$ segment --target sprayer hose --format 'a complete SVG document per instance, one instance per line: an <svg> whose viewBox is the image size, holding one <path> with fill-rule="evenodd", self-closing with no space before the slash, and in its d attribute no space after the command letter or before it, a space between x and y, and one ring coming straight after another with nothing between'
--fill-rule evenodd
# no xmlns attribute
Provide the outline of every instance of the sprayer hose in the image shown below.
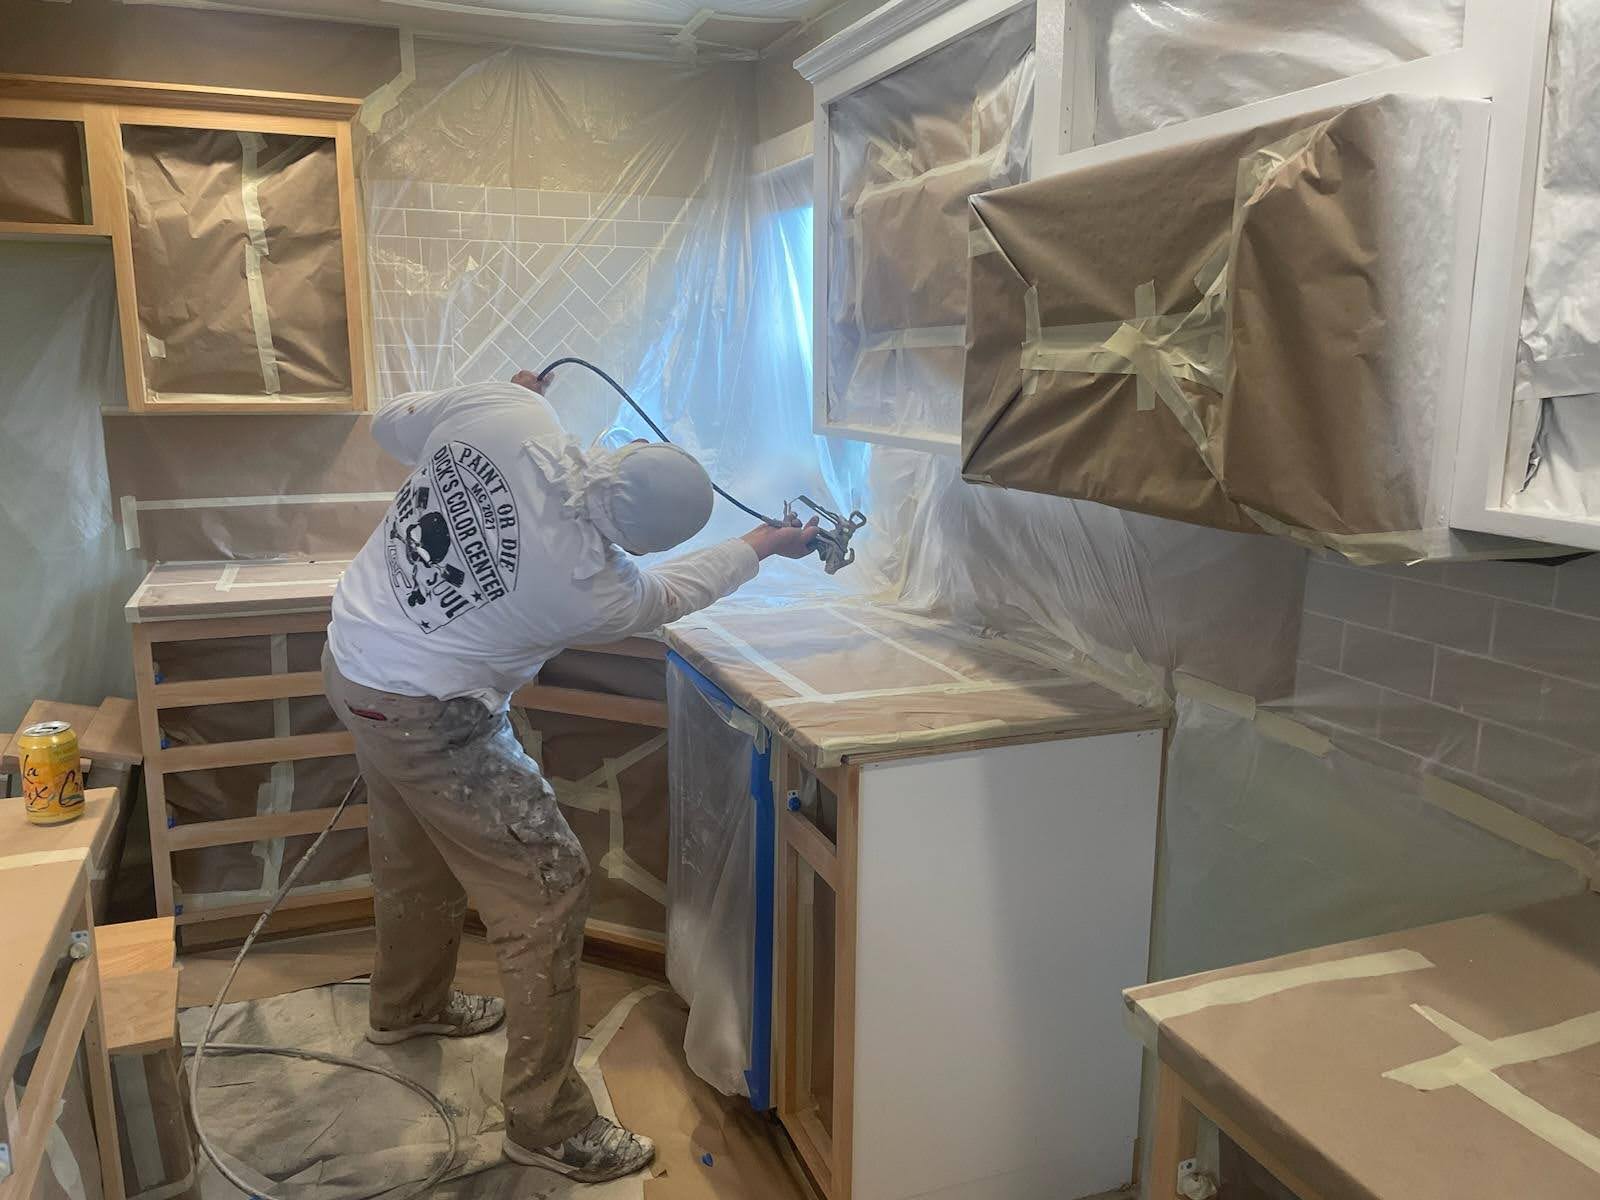
<svg viewBox="0 0 1600 1200"><path fill-rule="evenodd" d="M537 376L540 381L546 380L557 367L569 364L581 365L602 379L621 396L650 428L664 443L673 444L668 436L618 381L603 369L580 357L569 356L556 359L545 367ZM717 494L748 515L769 526L780 527L783 523L765 515L745 504L713 482L712 487Z"/></svg>
<svg viewBox="0 0 1600 1200"><path fill-rule="evenodd" d="M459 1148L459 1135L444 1102L430 1089L383 1066L323 1052L283 1047L211 1042L211 1036L225 997L259 933L333 830L363 780L358 774L322 831L298 862L247 936L217 994L199 1041L184 1046L194 1054L190 1075L190 1107L197 1140L209 1161L228 1182L255 1200L288 1200L275 1194L261 1191L225 1165L204 1129L199 1101L201 1067L208 1050L228 1054L260 1053L326 1063L355 1069L387 1078L415 1092L429 1104L443 1121L448 1141L447 1150L426 1179L408 1190L366 1193L353 1200L369 1200L382 1194L388 1200L407 1200L426 1195L445 1178L455 1161Z"/></svg>

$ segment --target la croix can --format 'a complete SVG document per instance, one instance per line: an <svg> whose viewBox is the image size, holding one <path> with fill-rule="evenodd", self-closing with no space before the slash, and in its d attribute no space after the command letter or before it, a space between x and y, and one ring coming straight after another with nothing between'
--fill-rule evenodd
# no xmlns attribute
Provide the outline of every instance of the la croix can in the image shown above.
<svg viewBox="0 0 1600 1200"><path fill-rule="evenodd" d="M69 723L57 720L41 722L27 727L18 735L18 750L26 812L29 822L36 825L57 825L76 819L82 815L84 808L84 793L77 736Z"/></svg>

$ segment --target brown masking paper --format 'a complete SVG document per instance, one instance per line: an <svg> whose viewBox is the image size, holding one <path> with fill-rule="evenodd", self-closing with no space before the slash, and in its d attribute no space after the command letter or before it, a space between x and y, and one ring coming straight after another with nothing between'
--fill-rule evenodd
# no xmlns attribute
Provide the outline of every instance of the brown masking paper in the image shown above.
<svg viewBox="0 0 1600 1200"><path fill-rule="evenodd" d="M1156 1028L1159 1057L1281 1157L1284 1165L1324 1196L1344 1200L1458 1200L1463 1197L1533 1197L1543 1200L1578 1200L1600 1194L1600 1038L1582 1035L1600 1013L1600 896L1586 893L1509 913L1474 917L1131 989L1127 1004L1147 1024L1161 999L1221 980L1245 986L1253 976L1377 955L1409 970L1305 983L1240 1003L1225 1003L1167 1015ZM1462 1038L1504 1039L1565 1025L1572 1034L1562 1045L1533 1046L1490 1071L1465 1062L1454 1074L1459 1082L1423 1090L1406 1081L1407 1067L1459 1050ZM1533 1129L1475 1093L1475 1077L1489 1094L1508 1097L1531 1116ZM1494 1048L1479 1046L1475 1057L1494 1057Z"/></svg>

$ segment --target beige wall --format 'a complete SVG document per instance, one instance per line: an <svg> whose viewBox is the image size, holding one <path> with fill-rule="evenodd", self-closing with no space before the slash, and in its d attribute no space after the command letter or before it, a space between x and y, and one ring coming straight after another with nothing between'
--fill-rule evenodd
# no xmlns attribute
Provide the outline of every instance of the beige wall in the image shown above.
<svg viewBox="0 0 1600 1200"><path fill-rule="evenodd" d="M785 133L812 120L813 107L811 86L792 67L796 59L882 5L886 0L844 0L811 22L763 51L758 80L758 124L763 140Z"/></svg>
<svg viewBox="0 0 1600 1200"><path fill-rule="evenodd" d="M0 72L127 79L361 97L390 80L399 70L398 34L394 29L221 12L116 3L112 0L71 0L70 4L37 0L0 0Z"/></svg>

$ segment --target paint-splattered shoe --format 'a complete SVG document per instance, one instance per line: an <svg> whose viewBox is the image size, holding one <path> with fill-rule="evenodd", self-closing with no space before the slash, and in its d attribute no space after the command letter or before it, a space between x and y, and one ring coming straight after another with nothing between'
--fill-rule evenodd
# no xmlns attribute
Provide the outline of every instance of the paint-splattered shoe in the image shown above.
<svg viewBox="0 0 1600 1200"><path fill-rule="evenodd" d="M597 1116L576 1134L555 1145L534 1151L507 1139L503 1142L505 1155L511 1161L552 1171L581 1183L598 1183L630 1175L648 1166L655 1156L655 1145L650 1139L633 1133L602 1116Z"/></svg>
<svg viewBox="0 0 1600 1200"><path fill-rule="evenodd" d="M429 1021L391 1030L369 1028L366 1037L369 1042L382 1045L398 1043L415 1037L433 1035L453 1037L468 1037L487 1032L499 1026L505 1018L505 1003L499 998L468 993L453 989L443 1010Z"/></svg>

